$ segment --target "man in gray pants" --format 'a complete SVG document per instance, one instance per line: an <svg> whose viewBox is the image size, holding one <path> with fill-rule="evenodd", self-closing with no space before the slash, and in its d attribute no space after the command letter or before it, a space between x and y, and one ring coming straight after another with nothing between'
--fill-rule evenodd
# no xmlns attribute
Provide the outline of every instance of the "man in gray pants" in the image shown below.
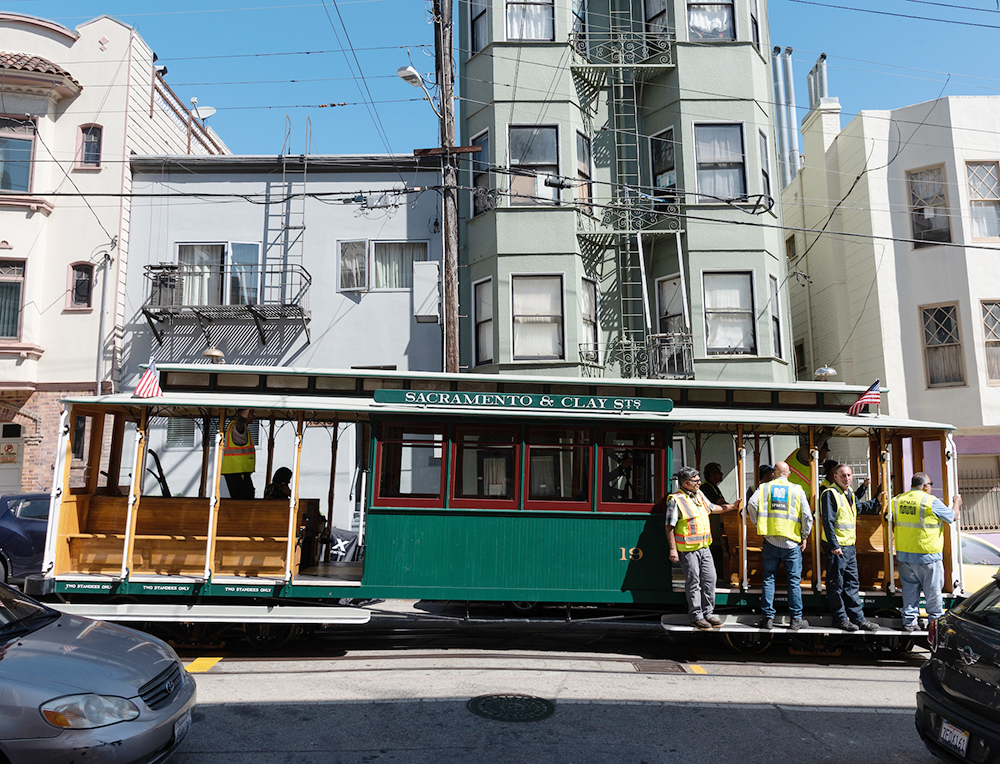
<svg viewBox="0 0 1000 764"><path fill-rule="evenodd" d="M708 630L722 625L723 621L713 614L716 583L716 573L710 550L712 539L708 515L739 509L742 503L740 499L732 504L716 505L708 500L700 489L701 480L698 471L686 466L678 472L677 477L680 490L668 497L666 515L666 531L670 550L669 557L671 562L680 564L685 576L686 592L690 621L697 630Z"/></svg>

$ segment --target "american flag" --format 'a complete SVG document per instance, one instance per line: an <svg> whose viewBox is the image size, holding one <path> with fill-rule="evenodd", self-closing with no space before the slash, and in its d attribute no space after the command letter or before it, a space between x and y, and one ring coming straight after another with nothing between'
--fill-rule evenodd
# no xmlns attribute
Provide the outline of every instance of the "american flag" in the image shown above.
<svg viewBox="0 0 1000 764"><path fill-rule="evenodd" d="M880 387L880 379L877 379L858 399L848 410L848 415L856 416L860 415L861 411L866 405L871 404L880 405L881 400Z"/></svg>
<svg viewBox="0 0 1000 764"><path fill-rule="evenodd" d="M133 398L145 398L158 397L162 395L162 391L158 382L158 374L156 370L154 361L150 361L149 366L140 379L132 395Z"/></svg>

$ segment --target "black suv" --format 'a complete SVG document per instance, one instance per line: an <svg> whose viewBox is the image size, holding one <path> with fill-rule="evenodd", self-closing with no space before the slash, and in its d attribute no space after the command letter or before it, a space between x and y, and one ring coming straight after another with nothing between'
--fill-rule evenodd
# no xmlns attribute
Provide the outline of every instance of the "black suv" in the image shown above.
<svg viewBox="0 0 1000 764"><path fill-rule="evenodd" d="M41 571L46 536L50 497L48 493L25 493L0 496L0 583L10 580L21 581L27 575Z"/></svg>
<svg viewBox="0 0 1000 764"><path fill-rule="evenodd" d="M1000 761L1000 581L995 579L930 625L928 638L932 658L920 669L920 690L917 695L916 727L926 746L934 754L948 762L974 762L980 764Z"/></svg>

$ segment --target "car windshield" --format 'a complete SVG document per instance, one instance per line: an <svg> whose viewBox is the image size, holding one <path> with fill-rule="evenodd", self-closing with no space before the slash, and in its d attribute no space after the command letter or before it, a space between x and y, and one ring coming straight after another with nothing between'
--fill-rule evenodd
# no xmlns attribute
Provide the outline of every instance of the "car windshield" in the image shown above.
<svg viewBox="0 0 1000 764"><path fill-rule="evenodd" d="M955 609L961 616L994 628L1000 629L1000 584L994 582L968 598Z"/></svg>
<svg viewBox="0 0 1000 764"><path fill-rule="evenodd" d="M6 586L0 585L0 637L23 633L34 630L59 617L59 612L38 603Z"/></svg>
<svg viewBox="0 0 1000 764"><path fill-rule="evenodd" d="M962 540L962 560L964 564L980 564L985 565L1000 566L1000 554L990 546L977 539L970 538L966 536Z"/></svg>

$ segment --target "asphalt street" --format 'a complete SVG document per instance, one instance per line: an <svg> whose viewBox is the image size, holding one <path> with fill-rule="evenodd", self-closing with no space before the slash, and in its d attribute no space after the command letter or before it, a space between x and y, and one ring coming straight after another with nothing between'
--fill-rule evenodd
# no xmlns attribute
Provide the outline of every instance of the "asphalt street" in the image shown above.
<svg viewBox="0 0 1000 764"><path fill-rule="evenodd" d="M552 631L540 634L499 627L470 635L459 629L416 635L374 630L358 635L320 635L273 654L256 654L241 649L188 651L184 657L198 680L199 704L191 732L173 759L178 764L285 764L403 762L410 764L461 762L684 762L903 762L917 764L935 762L914 732L913 713L920 653L885 660L854 649L835 654L790 655L787 645L773 645L763 656L745 657L732 654L719 635L694 635L668 641L652 636L608 632L606 639ZM502 718L485 718L470 710L470 699L496 695L528 697L491 699L480 705ZM547 710L552 714L538 720L503 720Z"/></svg>

